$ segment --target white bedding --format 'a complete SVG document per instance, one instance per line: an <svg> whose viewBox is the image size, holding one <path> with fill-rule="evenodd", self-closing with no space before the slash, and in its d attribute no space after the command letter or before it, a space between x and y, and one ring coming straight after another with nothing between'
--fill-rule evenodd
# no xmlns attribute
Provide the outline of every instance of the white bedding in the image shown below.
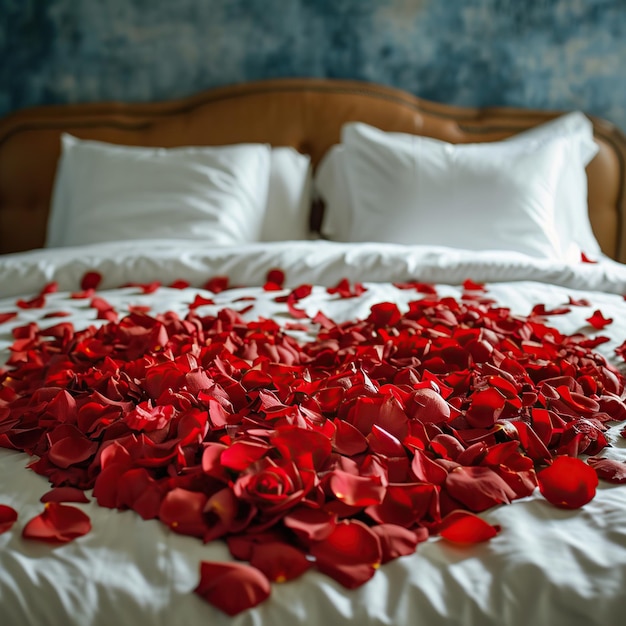
<svg viewBox="0 0 626 626"><path fill-rule="evenodd" d="M191 592L197 584L199 561L231 559L223 542L202 543L197 539L178 535L156 520L145 521L133 512L101 508L94 502L77 506L88 513L94 530L68 544L56 546L21 539L21 526L41 510L40 496L50 489L45 479L26 469L27 455L0 448L0 503L17 509L20 518L13 528L0 536L0 622L4 625L189 625L202 623L271 626L279 624L334 625L485 625L606 626L622 624L626 566L626 487L601 483L595 498L578 511L561 510L550 505L537 493L480 515L503 529L491 541L461 548L435 537L419 545L416 553L383 565L369 582L352 592L313 570L293 582L272 585L272 597L260 605L231 619ZM207 315L226 305L238 310L253 305L244 318L273 317L280 323L297 321L285 314L285 305L273 302L277 293L260 290L269 269L282 267L289 287L308 282L317 285L310 296L297 304L312 316L319 310L336 322L366 317L373 303L392 300L402 309L421 296L413 290L399 290L390 283L409 280L436 283L439 295L461 296L464 279L487 283L487 296L518 314L528 314L533 306L542 302L549 309L566 304L569 298L589 300L589 306L572 306L569 314L550 316L548 323L567 333L584 332L612 337L596 349L619 367L614 349L626 339L626 267L609 261L566 265L517 255L383 244L339 244L323 242L289 242L207 250L197 242L147 241L36 251L0 257L0 313L15 310L16 297L33 297L47 282L58 281L59 292L47 295L44 308L20 309L18 318L0 325L0 349L6 361L12 328L33 320L45 326L68 320L78 326L99 322L88 301L68 298L86 271L96 270L104 277L98 293L122 313L131 305L149 305L153 313L172 310L184 315L197 293L210 296L199 287L214 275L227 275L234 288L212 296L216 304L201 308ZM324 290L344 278L365 283L366 292L357 298L339 299ZM182 290L162 287L150 295L123 284L159 281L166 286L179 278L194 285ZM617 424L607 433L612 445L601 455L626 461L626 449ZM598 308L613 324L596 332L585 320ZM43 319L44 315L60 311L70 313L70 317Z"/></svg>

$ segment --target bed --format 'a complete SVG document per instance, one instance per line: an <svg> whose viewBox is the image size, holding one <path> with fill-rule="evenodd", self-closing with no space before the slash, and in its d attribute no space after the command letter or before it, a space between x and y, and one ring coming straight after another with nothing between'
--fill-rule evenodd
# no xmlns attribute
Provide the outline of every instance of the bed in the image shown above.
<svg viewBox="0 0 626 626"><path fill-rule="evenodd" d="M286 79L224 87L174 102L63 105L23 110L0 121L0 484L0 602L3 624L238 624L611 625L621 623L626 575L626 464L624 387L626 326L626 138L613 124L583 115L505 108L469 109L428 102L390 87L340 80Z"/></svg>

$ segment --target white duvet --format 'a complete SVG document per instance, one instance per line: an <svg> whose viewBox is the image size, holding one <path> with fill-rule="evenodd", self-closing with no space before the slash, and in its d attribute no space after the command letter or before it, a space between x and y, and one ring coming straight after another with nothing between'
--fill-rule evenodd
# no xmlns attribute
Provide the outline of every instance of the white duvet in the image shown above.
<svg viewBox="0 0 626 626"><path fill-rule="evenodd" d="M22 524L41 511L40 496L50 489L45 479L26 469L28 456L0 448L0 502L20 512L16 526L0 536L0 625L192 625L199 624L270 625L478 625L612 626L622 623L626 583L626 487L602 483L595 498L580 510L568 511L552 507L538 493L481 515L503 530L487 543L461 549L436 537L419 546L416 553L382 566L367 584L350 592L329 578L312 571L295 581L273 585L270 600L231 619L191 593L198 581L198 561L230 559L227 548L220 541L204 545L199 540L174 534L158 521L145 521L133 512L100 508L95 502L79 506L91 517L93 531L61 547L21 539ZM289 287L304 283L318 285L299 305L312 316L319 310L337 322L367 316L373 303L392 300L402 308L420 296L413 290L398 290L392 283L412 280L437 284L439 294L459 296L464 279L487 283L487 295L516 313L527 314L538 302L550 309L567 303L569 298L589 300L589 306L573 306L569 314L550 317L548 322L566 333L582 332L612 337L596 349L619 366L614 349L626 339L626 267L612 262L560 265L519 255L373 244L335 244L323 242L258 243L240 250L232 248L206 249L194 242L148 241L37 251L0 257L0 313L14 310L17 297L33 297L47 282L58 281L59 292L47 295L44 308L20 309L18 318L0 325L0 347L3 362L7 358L12 328L30 321L52 325L60 319L43 319L46 314L64 311L76 326L99 323L87 301L68 298L86 271L95 270L104 276L98 293L121 312L133 305L149 305L152 312L171 310L184 314L203 284L214 275L227 275L234 288L213 296L215 303L201 309L208 314L224 305L237 309L253 304L245 319L274 316L280 323L292 321L273 299L277 294L259 289L269 269L282 267ZM329 295L323 287L335 285L341 278L362 282L367 290L358 298L342 299ZM149 295L123 284L159 281L166 286L181 278L194 286L181 290L164 287ZM612 445L602 455L626 461L626 448L615 425L608 434ZM614 323L597 332L585 320L597 309Z"/></svg>

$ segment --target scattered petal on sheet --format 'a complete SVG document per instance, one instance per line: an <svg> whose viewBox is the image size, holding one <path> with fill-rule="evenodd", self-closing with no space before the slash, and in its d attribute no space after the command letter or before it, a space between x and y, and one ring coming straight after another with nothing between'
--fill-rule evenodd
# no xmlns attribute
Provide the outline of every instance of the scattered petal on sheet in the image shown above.
<svg viewBox="0 0 626 626"><path fill-rule="evenodd" d="M306 554L301 550L283 542L271 541L255 544L252 548L252 553L250 559L250 565L260 570L272 582L285 582L297 578L312 567L312 562L306 558Z"/></svg>
<svg viewBox="0 0 626 626"><path fill-rule="evenodd" d="M99 446L98 442L92 441L83 435L78 430L58 440L52 444L48 452L48 457L53 463L59 467L64 468L74 465L91 458L96 452Z"/></svg>
<svg viewBox="0 0 626 626"><path fill-rule="evenodd" d="M219 293L228 289L229 287L229 278L225 276L216 276L207 281L204 285L204 289L208 290L215 294Z"/></svg>
<svg viewBox="0 0 626 626"><path fill-rule="evenodd" d="M613 322L613 320L609 318L605 318L600 310L595 310L590 318L586 318L586 321L596 329L600 330Z"/></svg>
<svg viewBox="0 0 626 626"><path fill-rule="evenodd" d="M371 530L376 534L380 541L382 553L382 564L386 563L396 558L409 555L414 553L419 542L424 540L428 537L428 533L424 528L416 531L392 524L381 524L373 526Z"/></svg>
<svg viewBox="0 0 626 626"><path fill-rule="evenodd" d="M214 299L204 297L197 293L192 303L189 304L189 309L194 310L202 306L215 304Z"/></svg>
<svg viewBox="0 0 626 626"><path fill-rule="evenodd" d="M22 299L18 299L16 302L17 307L21 309L28 309L41 308L45 306L46 300L44 295L38 295L28 300Z"/></svg>
<svg viewBox="0 0 626 626"><path fill-rule="evenodd" d="M565 306L559 307L552 309L547 309L544 304L539 304L534 306L531 312L531 315L539 316L541 317L545 316L562 315L571 312L571 309Z"/></svg>
<svg viewBox="0 0 626 626"><path fill-rule="evenodd" d="M360 586L372 578L382 561L382 551L379 538L373 531L360 521L354 520L339 523L330 535L322 541L312 544L310 551L315 560L316 568L326 574L347 588L351 589Z"/></svg>
<svg viewBox="0 0 626 626"><path fill-rule="evenodd" d="M332 533L335 528L337 521L336 515L330 512L323 510L300 506L290 511L284 518L284 524L306 543L313 541L320 541L326 538Z"/></svg>
<svg viewBox="0 0 626 626"><path fill-rule="evenodd" d="M54 502L45 503L44 511L32 519L24 526L22 534L24 538L54 543L65 543L88 533L91 529L91 523L88 516L78 508Z"/></svg>
<svg viewBox="0 0 626 626"><path fill-rule="evenodd" d="M169 288L181 290L190 287L190 283L188 281L180 279L178 279L174 281L169 285Z"/></svg>
<svg viewBox="0 0 626 626"><path fill-rule="evenodd" d="M167 493L160 505L159 519L177 533L199 537L203 537L207 529L206 523L203 512L207 501L207 496L202 493L177 487Z"/></svg>
<svg viewBox="0 0 626 626"><path fill-rule="evenodd" d="M327 288L327 293L333 295L337 295L341 298L350 298L357 297L363 294L366 290L362 284L357 282L353 285L350 284L348 280L344 278L334 287Z"/></svg>
<svg viewBox="0 0 626 626"><path fill-rule="evenodd" d="M7 505L0 504L0 534L1 534L9 530L18 519L18 515L16 510L11 507Z"/></svg>
<svg viewBox="0 0 626 626"><path fill-rule="evenodd" d="M91 299L90 306L98 311L97 319L102 319L114 322L118 320L118 315L113 306L107 301L103 298L99 297L95 297Z"/></svg>
<svg viewBox="0 0 626 626"><path fill-rule="evenodd" d="M53 293L56 293L58 290L58 282L54 281L44 285L41 290L39 295L45 295Z"/></svg>
<svg viewBox="0 0 626 626"><path fill-rule="evenodd" d="M462 284L463 290L468 291L478 291L482 292L486 291L485 285L481 283L478 283L470 279L466 279Z"/></svg>
<svg viewBox="0 0 626 626"><path fill-rule="evenodd" d="M1 312L0 315L0 324L2 324L12 320L16 318L18 314L17 312Z"/></svg>
<svg viewBox="0 0 626 626"><path fill-rule="evenodd" d="M267 273L266 281L263 287L264 291L275 291L282 290L284 283L285 279L285 275L283 271L279 269L272 269Z"/></svg>
<svg viewBox="0 0 626 626"><path fill-rule="evenodd" d="M442 520L437 529L440 536L449 541L461 544L471 544L486 541L497 535L500 531L500 527L491 525L480 517L467 511L459 510L451 512Z"/></svg>
<svg viewBox="0 0 626 626"><path fill-rule="evenodd" d="M594 264L598 262L597 261L592 259L591 258L587 256L585 252L581 251L581 262L586 263Z"/></svg>
<svg viewBox="0 0 626 626"><path fill-rule="evenodd" d="M507 503L516 498L516 494L502 478L493 470L487 467L472 466L466 467L459 466L449 473L445 483L448 493L457 500L465 505L470 511L479 512L498 504Z"/></svg>
<svg viewBox="0 0 626 626"><path fill-rule="evenodd" d="M83 276L80 283L80 288L84 291L97 289L101 282L103 277L99 272L95 271L87 271Z"/></svg>
<svg viewBox="0 0 626 626"><path fill-rule="evenodd" d="M231 563L209 562L203 561L200 565L200 580L194 592L211 604L230 616L236 615L261 603L269 597L271 590L270 583L265 575L256 568L239 563Z"/></svg>
<svg viewBox="0 0 626 626"><path fill-rule="evenodd" d="M553 460L552 464L537 473L538 482L541 493L550 503L561 508L573 509L582 507L594 497L598 483L598 476L595 470L580 459L567 456L560 456Z"/></svg>
<svg viewBox="0 0 626 626"><path fill-rule="evenodd" d="M599 478L612 483L626 483L626 463L611 459L605 458L591 457L587 459L588 464L595 470Z"/></svg>
<svg viewBox="0 0 626 626"><path fill-rule="evenodd" d="M45 314L42 319L60 318L64 317L68 317L72 315L70 312L64 311L53 311L55 312L50 312Z"/></svg>
<svg viewBox="0 0 626 626"><path fill-rule="evenodd" d="M586 299L575 299L571 296L568 296L568 302L567 304L571 306L591 306L591 303Z"/></svg>
<svg viewBox="0 0 626 626"><path fill-rule="evenodd" d="M89 501L84 491L80 489L72 487L55 487L41 496L40 500L42 503L53 502L64 503L62 502L88 503Z"/></svg>
<svg viewBox="0 0 626 626"><path fill-rule="evenodd" d="M139 289L144 294L150 294L156 292L161 286L160 281L154 281L149 283L131 283L127 286L131 287L135 287Z"/></svg>
<svg viewBox="0 0 626 626"><path fill-rule="evenodd" d="M419 293L436 296L437 292L435 286L429 283L415 282L406 282L404 283L394 283L394 285L397 289L404 290L409 290L413 289Z"/></svg>

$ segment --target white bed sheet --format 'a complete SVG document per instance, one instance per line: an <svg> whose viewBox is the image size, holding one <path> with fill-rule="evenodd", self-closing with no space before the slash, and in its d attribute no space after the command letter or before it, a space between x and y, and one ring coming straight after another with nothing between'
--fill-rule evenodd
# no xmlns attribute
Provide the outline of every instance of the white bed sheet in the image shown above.
<svg viewBox="0 0 626 626"><path fill-rule="evenodd" d="M93 531L67 544L55 547L21 538L22 524L41 511L40 496L50 488L45 479L26 469L27 455L0 448L0 503L15 507L20 517L14 528L0 536L0 603L3 625L189 625L203 623L245 625L307 624L418 625L615 625L622 623L626 567L626 487L602 483L595 498L580 510L568 511L552 507L538 493L482 514L486 520L503 528L499 535L484 544L461 548L434 537L418 547L416 554L386 563L364 587L350 591L315 571L295 581L273 585L270 600L231 619L191 592L198 582L199 560L230 560L228 550L221 541L208 544L173 533L156 520L145 521L133 512L103 509L94 502L78 506L91 517ZM69 299L86 270L98 270L104 277L99 294L122 312L130 305L150 305L152 312L171 310L184 314L205 281L215 275L228 275L232 284L243 286L212 296L216 303L202 308L208 314L225 305L237 309L253 304L245 318L274 317L280 322L292 321L273 299L277 294L260 290L269 268L284 268L288 286L309 283L319 285L299 306L313 315L319 310L335 321L366 317L373 303L392 300L402 308L420 296L413 290L398 290L390 283L411 280L438 283L438 294L459 296L465 278L487 283L487 296L523 315L540 302L551 308L567 303L568 297L589 299L590 306L574 306L569 314L550 317L549 323L566 333L584 332L611 336L611 341L596 348L615 364L620 364L613 351L626 337L626 267L610 262L570 265L545 262L524 256L373 244L338 244L322 242L292 242L206 250L197 242L149 241L29 252L0 257L0 313L15 309L16 296L32 296L47 282L58 280L60 291L47 296L44 308L20 310L19 318L0 325L0 351L6 360L12 327L32 320L48 325L67 320L78 326L99 322L85 300ZM367 291L359 298L337 299L323 289L343 278L364 282ZM162 287L150 295L134 287L117 287L130 282L168 284L181 277L196 286L181 290ZM616 425L608 432L612 446L602 455L626 461L626 447ZM615 321L601 332L591 328L585 320L596 308ZM71 313L69 318L42 320L43 315L60 310ZM253 301L239 301L242 296L255 296Z"/></svg>

